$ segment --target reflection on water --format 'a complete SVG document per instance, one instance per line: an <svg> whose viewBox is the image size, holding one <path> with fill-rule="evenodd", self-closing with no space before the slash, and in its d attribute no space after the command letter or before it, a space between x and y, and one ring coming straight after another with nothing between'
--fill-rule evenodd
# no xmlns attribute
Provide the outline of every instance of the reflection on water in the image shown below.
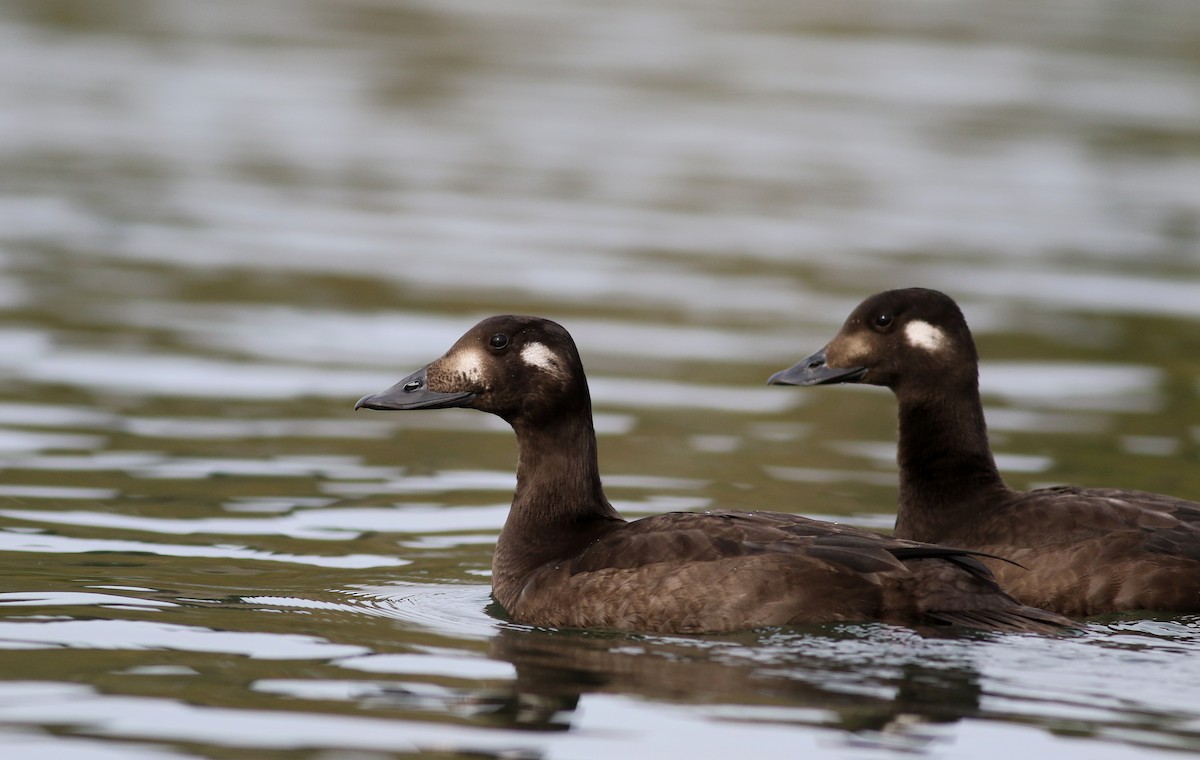
<svg viewBox="0 0 1200 760"><path fill-rule="evenodd" d="M355 416L351 403L431 360L483 315L520 311L557 318L575 334L592 382L605 483L613 503L630 515L714 506L781 509L888 530L896 494L894 403L888 393L848 387L836 395L764 387L769 372L816 349L868 292L907 284L943 288L960 299L981 345L983 390L999 463L1014 484L1077 481L1200 496L1200 340L1200 18L1192 0L1062 5L1017 1L697 4L515 0L442 3L16 0L0 15L0 277L0 732L12 757L387 756L722 758L741 755L847 757L1148 757L1200 750L1200 620L1166 617L1101 619L1068 636L941 635L871 624L687 639L536 630L510 623L489 598L490 553L513 487L514 441L504 422L473 413Z"/></svg>

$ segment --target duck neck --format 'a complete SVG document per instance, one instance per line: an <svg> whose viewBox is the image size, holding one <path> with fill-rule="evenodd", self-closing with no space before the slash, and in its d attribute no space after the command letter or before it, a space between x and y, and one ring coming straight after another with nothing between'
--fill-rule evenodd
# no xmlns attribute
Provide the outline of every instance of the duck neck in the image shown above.
<svg viewBox="0 0 1200 760"><path fill-rule="evenodd" d="M497 599L509 610L530 572L545 564L577 552L600 535L625 520L608 502L601 485L595 436L589 404L582 413L559 415L535 425L519 420L512 421L518 444L517 484L510 512L498 540L493 560L493 590Z"/></svg>
<svg viewBox="0 0 1200 760"><path fill-rule="evenodd" d="M899 403L899 447L900 493L895 535L902 538L934 542L950 542L984 516L987 503L1001 494L1010 492L1001 479L989 446L981 399L976 382L955 391L949 388L938 394L912 394L897 392Z"/></svg>

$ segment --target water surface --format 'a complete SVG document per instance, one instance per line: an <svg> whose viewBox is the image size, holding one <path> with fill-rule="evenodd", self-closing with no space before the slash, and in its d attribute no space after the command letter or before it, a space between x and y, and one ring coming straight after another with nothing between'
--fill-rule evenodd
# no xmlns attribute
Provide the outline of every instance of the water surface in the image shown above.
<svg viewBox="0 0 1200 760"><path fill-rule="evenodd" d="M23 0L0 10L0 327L0 728L7 754L18 758L349 757L729 758L751 750L768 757L1173 757L1200 751L1200 620L1192 616L1112 616L1064 636L929 633L872 623L714 637L657 637L537 630L509 623L488 597L490 557L513 487L513 435L500 421L470 411L355 415L352 404L436 357L480 317L507 311L548 315L573 331L590 374L607 493L627 516L712 506L777 509L888 530L895 514L894 401L878 388L768 389L764 378L822 345L862 296L892 286L944 288L961 301L984 355L981 378L997 459L1012 485L1111 484L1200 497L1200 15L1190 0L1077 4L1018 2L839 3L417 2Z"/></svg>

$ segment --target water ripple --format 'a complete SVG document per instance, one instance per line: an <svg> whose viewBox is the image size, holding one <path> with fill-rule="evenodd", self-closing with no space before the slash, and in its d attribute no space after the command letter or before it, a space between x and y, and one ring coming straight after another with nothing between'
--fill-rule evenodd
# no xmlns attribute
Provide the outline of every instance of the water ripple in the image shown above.
<svg viewBox="0 0 1200 760"><path fill-rule="evenodd" d="M333 568L395 567L410 564L406 559L363 554L343 554L332 556L305 555L262 551L239 546L217 545L184 545L159 542L106 539L89 539L66 537L42 533L32 534L4 529L0 531L0 551L40 554L83 554L98 553L247 560L288 563ZM31 513L31 519L38 520L47 513Z"/></svg>
<svg viewBox="0 0 1200 760"><path fill-rule="evenodd" d="M506 518L509 504L491 506L443 508L437 505L411 504L395 508L365 508L307 509L271 517L159 518L79 510L73 511L0 510L0 516L32 522L108 528L171 535L283 535L306 540L345 541L367 531L406 533L444 532L488 528L498 531Z"/></svg>
<svg viewBox="0 0 1200 760"><path fill-rule="evenodd" d="M36 621L0 621L0 642L13 642L19 645L51 648L62 647L78 649L183 651L205 653L235 654L265 660L321 660L359 656L369 651L363 647L331 643L319 637L300 634L279 634L259 632L235 632L151 621L117 620L40 620Z"/></svg>
<svg viewBox="0 0 1200 760"><path fill-rule="evenodd" d="M10 607L15 606L72 606L77 605L129 609L174 607L179 606L174 603L161 600L147 599L129 596L82 592L51 592L18 592L0 593L0 606Z"/></svg>
<svg viewBox="0 0 1200 760"><path fill-rule="evenodd" d="M360 586L345 592L352 603L372 612L407 622L450 637L483 640L493 637L503 623L486 612L493 607L490 585L411 584L405 583L382 586Z"/></svg>

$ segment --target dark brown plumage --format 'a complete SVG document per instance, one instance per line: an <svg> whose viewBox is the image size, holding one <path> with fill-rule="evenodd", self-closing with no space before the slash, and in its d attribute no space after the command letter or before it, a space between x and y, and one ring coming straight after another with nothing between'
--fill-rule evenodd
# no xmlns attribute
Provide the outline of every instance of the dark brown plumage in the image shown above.
<svg viewBox="0 0 1200 760"><path fill-rule="evenodd" d="M878 293L858 305L828 346L769 379L774 384L811 385L852 382L886 386L898 397L900 488L896 537L955 545L1003 556L1029 569L989 562L1004 588L1024 603L1072 615L1087 615L1127 610L1200 611L1200 504L1159 494L1115 489L1085 489L1067 486L1022 492L1011 489L1001 479L990 450L978 385L978 358L972 336L957 304L945 294L923 288Z"/></svg>
<svg viewBox="0 0 1200 760"><path fill-rule="evenodd" d="M1020 605L999 590L988 570L969 552L883 537L869 532L780 513L719 511L665 514L627 522L611 507L601 488L589 393L583 367L571 336L558 324L534 317L501 316L487 319L468 331L445 355L381 393L362 398L355 408L390 409L474 408L496 414L512 424L518 440L517 486L509 516L498 540L493 562L493 594L514 620L532 625L662 632L715 632L788 624L875 620L915 624L960 624L983 629L1050 630L1070 623L1063 618Z"/></svg>

